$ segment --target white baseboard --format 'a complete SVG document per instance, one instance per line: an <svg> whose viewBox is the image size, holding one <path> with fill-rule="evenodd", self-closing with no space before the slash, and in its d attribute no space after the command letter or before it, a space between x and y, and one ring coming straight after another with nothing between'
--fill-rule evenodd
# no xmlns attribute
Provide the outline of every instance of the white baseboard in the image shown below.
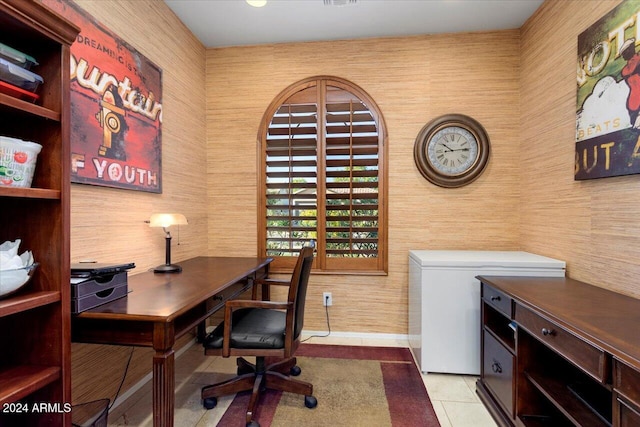
<svg viewBox="0 0 640 427"><path fill-rule="evenodd" d="M364 341L392 341L407 342L408 347L408 334L387 334L375 333L353 332L338 332L332 331L327 337L328 331L316 331L302 330L302 339L304 339L312 336L316 337L337 338L341 338L360 339Z"/></svg>

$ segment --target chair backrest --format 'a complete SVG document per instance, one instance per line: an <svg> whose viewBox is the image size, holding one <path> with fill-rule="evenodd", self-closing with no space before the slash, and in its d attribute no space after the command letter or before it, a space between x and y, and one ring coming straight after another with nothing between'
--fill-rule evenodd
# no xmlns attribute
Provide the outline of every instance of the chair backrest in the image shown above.
<svg viewBox="0 0 640 427"><path fill-rule="evenodd" d="M304 246L301 250L292 275L288 298L288 302L294 303L294 328L293 339L296 340L300 335L303 328L305 303L308 283L314 255L315 246L315 242L311 241L308 245Z"/></svg>

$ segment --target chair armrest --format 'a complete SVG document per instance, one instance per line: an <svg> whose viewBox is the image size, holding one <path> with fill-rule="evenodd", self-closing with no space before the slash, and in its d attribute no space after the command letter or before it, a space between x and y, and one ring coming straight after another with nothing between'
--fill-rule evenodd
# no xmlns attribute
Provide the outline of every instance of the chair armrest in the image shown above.
<svg viewBox="0 0 640 427"><path fill-rule="evenodd" d="M261 278L257 278L254 282L252 292L252 299L256 301L258 296L257 294L258 286L262 285L262 299L266 301L270 299L270 285L285 286L290 286L290 281L281 280L277 279Z"/></svg>
<svg viewBox="0 0 640 427"><path fill-rule="evenodd" d="M261 279L256 279L254 282L255 285L271 285L286 286L290 286L290 281L289 281L277 279L259 278Z"/></svg>

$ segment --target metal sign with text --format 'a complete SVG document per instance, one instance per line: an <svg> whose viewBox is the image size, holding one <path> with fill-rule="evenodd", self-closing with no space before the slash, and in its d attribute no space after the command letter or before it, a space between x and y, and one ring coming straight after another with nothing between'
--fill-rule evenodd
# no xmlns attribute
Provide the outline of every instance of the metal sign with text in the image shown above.
<svg viewBox="0 0 640 427"><path fill-rule="evenodd" d="M574 175L576 180L581 180L635 174L640 173L640 55L637 51L640 40L640 1L624 1L578 36L577 81L577 110L575 160Z"/></svg>
<svg viewBox="0 0 640 427"><path fill-rule="evenodd" d="M162 84L162 71L130 45L107 29L73 2L65 0L43 0L44 3L80 27L81 31L71 48L71 136L71 182L159 193L162 193L161 164Z"/></svg>

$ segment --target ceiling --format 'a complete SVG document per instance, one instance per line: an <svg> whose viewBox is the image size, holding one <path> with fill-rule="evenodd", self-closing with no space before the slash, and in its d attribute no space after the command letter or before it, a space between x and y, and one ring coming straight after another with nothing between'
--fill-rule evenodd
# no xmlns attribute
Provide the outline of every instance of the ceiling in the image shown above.
<svg viewBox="0 0 640 427"><path fill-rule="evenodd" d="M384 37L460 32L498 30L519 28L535 11L544 0L269 0L264 7L256 8L249 5L243 0L164 0L167 4L193 33L207 48L263 44Z"/></svg>

